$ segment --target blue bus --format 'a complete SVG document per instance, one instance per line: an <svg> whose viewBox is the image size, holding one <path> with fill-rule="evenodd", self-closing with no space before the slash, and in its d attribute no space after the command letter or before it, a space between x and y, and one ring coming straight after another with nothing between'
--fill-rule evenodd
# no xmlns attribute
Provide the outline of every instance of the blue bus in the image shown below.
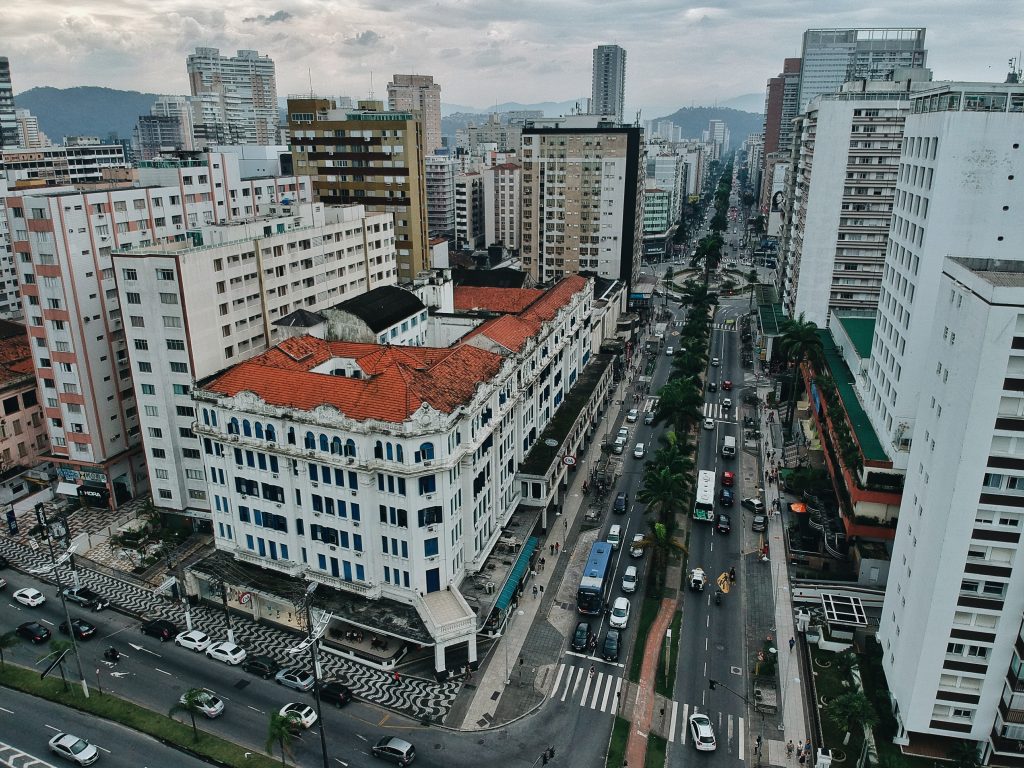
<svg viewBox="0 0 1024 768"><path fill-rule="evenodd" d="M602 613L613 580L612 567L613 548L607 541L600 541L593 544L584 569L577 595L577 606L579 613L589 615L598 615Z"/></svg>

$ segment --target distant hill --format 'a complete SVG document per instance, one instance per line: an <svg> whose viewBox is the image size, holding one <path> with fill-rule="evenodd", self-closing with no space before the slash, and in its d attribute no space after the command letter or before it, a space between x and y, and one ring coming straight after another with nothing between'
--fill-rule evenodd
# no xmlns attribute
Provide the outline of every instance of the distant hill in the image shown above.
<svg viewBox="0 0 1024 768"><path fill-rule="evenodd" d="M754 113L762 113L765 105L765 95L763 92L740 95L720 102L718 106Z"/></svg>
<svg viewBox="0 0 1024 768"><path fill-rule="evenodd" d="M487 115L493 112L503 112L529 110L541 110L546 117L558 116L569 114L575 107L586 108L586 97L581 99L556 102L547 101L538 103L526 104L515 102L507 102L482 108L455 104L441 103L442 117L460 114Z"/></svg>
<svg viewBox="0 0 1024 768"><path fill-rule="evenodd" d="M29 109L38 119L41 130L55 143L62 143L64 136L89 135L105 138L112 132L123 138L130 138L139 115L148 113L158 94L119 90L101 87L83 86L63 89L47 87L36 87L15 95L15 107Z"/></svg>
<svg viewBox="0 0 1024 768"><path fill-rule="evenodd" d="M725 122L730 132L730 143L733 148L738 147L749 135L760 132L763 127L763 115L722 107L684 107L669 115L655 118L654 122L661 120L668 120L681 127L683 138L701 138L703 132L708 126L710 120L717 119Z"/></svg>

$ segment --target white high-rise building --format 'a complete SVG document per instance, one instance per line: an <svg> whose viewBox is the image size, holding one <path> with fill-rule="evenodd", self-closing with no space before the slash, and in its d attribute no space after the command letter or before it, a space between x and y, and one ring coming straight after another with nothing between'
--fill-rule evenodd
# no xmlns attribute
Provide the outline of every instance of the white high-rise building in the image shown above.
<svg viewBox="0 0 1024 768"><path fill-rule="evenodd" d="M226 128L224 136L207 135L211 143L228 144L276 144L279 119L275 65L268 55L261 56L256 50L238 50L236 57L222 56L217 48L198 47L186 60L192 95L203 98L203 120L196 114L196 123L221 124Z"/></svg>
<svg viewBox="0 0 1024 768"><path fill-rule="evenodd" d="M456 211L455 184L458 164L454 158L446 154L430 154L425 159L425 186L427 202L428 232L431 237L442 237L453 241L455 235Z"/></svg>
<svg viewBox="0 0 1024 768"><path fill-rule="evenodd" d="M395 74L387 86L389 110L395 112L415 112L422 125L423 139L423 155L430 156L434 151L443 148L441 128L441 86L435 83L433 77L428 75L409 75Z"/></svg>
<svg viewBox="0 0 1024 768"><path fill-rule="evenodd" d="M615 122L622 123L624 110L626 51L618 45L598 45L593 52L592 81L592 92L589 113L601 116L614 116Z"/></svg>
<svg viewBox="0 0 1024 768"><path fill-rule="evenodd" d="M9 58L0 55L0 149L17 147L19 142L18 129Z"/></svg>
<svg viewBox="0 0 1024 768"><path fill-rule="evenodd" d="M509 249L515 250L519 249L519 226L520 204L521 165L509 162L499 164L482 171L485 243L488 246L500 243Z"/></svg>
<svg viewBox="0 0 1024 768"><path fill-rule="evenodd" d="M484 208L483 201L483 177L478 171L467 171L456 176L455 184L456 217L455 250L472 250L485 246Z"/></svg>

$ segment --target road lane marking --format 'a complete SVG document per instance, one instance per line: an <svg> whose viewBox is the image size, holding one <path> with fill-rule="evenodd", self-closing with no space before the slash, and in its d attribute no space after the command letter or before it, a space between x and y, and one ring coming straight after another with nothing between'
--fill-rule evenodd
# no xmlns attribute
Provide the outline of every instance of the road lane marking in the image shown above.
<svg viewBox="0 0 1024 768"><path fill-rule="evenodd" d="M611 675L609 673L608 680L608 685L606 686L604 696L600 708L603 713L608 711L607 706L608 708L609 699L611 695L613 686L611 685L612 679Z"/></svg>
<svg viewBox="0 0 1024 768"><path fill-rule="evenodd" d="M669 742L675 742L675 732L678 710L678 702L673 700L670 718L669 737Z"/></svg>
<svg viewBox="0 0 1024 768"><path fill-rule="evenodd" d="M561 678L565 668L565 663L560 664L556 674L556 678L552 687L552 691L557 692Z"/></svg>
<svg viewBox="0 0 1024 768"><path fill-rule="evenodd" d="M738 756L740 760L745 760L744 741L744 735L743 718L739 718L738 739Z"/></svg>
<svg viewBox="0 0 1024 768"><path fill-rule="evenodd" d="M155 668L154 667L155 671L159 672L168 676L175 676L171 673L163 670L159 668Z"/></svg>
<svg viewBox="0 0 1024 768"><path fill-rule="evenodd" d="M598 673L596 680L592 699L590 705L591 710L597 708L597 704L600 697L601 690L605 683L606 673ZM607 674L607 681L610 685L611 676Z"/></svg>
<svg viewBox="0 0 1024 768"><path fill-rule="evenodd" d="M587 697L592 680L588 674L584 684L583 692L580 698L580 707L585 706ZM575 690L574 693L575 696Z"/></svg>
<svg viewBox="0 0 1024 768"><path fill-rule="evenodd" d="M690 704L684 704L683 718L683 722L681 731L680 742L682 745L686 745L689 717L689 712Z"/></svg>

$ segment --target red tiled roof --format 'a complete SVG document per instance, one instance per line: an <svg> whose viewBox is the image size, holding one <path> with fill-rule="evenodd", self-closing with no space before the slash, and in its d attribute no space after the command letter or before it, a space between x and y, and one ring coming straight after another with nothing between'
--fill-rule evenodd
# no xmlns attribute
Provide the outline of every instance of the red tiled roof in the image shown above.
<svg viewBox="0 0 1024 768"><path fill-rule="evenodd" d="M539 298L544 295L545 291L538 289L504 288L487 287L459 286L454 289L454 305L457 310L483 310L496 312L518 314Z"/></svg>
<svg viewBox="0 0 1024 768"><path fill-rule="evenodd" d="M0 336L0 387L25 379L30 376L34 378L35 372L28 335L23 325L7 321L1 321L3 325L3 331L4 335Z"/></svg>

